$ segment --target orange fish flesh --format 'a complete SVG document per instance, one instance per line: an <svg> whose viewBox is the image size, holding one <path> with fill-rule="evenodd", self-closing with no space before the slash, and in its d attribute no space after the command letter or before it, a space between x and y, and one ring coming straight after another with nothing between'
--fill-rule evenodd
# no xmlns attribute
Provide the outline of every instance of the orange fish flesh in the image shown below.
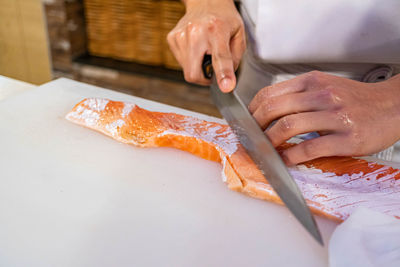
<svg viewBox="0 0 400 267"><path fill-rule="evenodd" d="M246 194L253 197L282 204L280 199L243 148L229 126L175 113L154 112L143 109L134 104L95 98L89 98L81 101L65 116L69 121L96 130L121 142L141 147L171 147L186 151L205 159L219 162L223 165L222 177L230 189ZM297 183L313 213L337 221L345 220L357 207L364 207L400 218L400 170L393 168L389 166L350 157L327 157L313 160L297 166L288 168L290 173Z"/></svg>

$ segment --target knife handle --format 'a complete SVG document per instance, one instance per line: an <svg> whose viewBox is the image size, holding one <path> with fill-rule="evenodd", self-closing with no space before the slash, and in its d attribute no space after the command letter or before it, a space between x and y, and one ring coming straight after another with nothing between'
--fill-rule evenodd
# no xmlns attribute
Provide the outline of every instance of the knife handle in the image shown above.
<svg viewBox="0 0 400 267"><path fill-rule="evenodd" d="M211 55L205 54L203 60L202 65L202 69L204 77L207 79L211 79L211 78L213 74L212 62L212 58Z"/></svg>

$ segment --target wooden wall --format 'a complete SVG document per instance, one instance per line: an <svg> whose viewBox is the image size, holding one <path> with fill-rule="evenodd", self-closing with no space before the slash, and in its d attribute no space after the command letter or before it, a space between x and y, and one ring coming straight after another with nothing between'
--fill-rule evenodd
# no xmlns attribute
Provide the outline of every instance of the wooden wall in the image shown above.
<svg viewBox="0 0 400 267"><path fill-rule="evenodd" d="M41 0L0 0L0 75L6 76L35 84L41 84L51 80L51 69L50 65L48 44L42 4Z"/></svg>

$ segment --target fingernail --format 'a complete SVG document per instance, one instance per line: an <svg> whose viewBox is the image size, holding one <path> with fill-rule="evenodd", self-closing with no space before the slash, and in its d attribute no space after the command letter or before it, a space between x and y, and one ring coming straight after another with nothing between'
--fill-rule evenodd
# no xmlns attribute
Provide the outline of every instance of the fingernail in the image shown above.
<svg viewBox="0 0 400 267"><path fill-rule="evenodd" d="M225 92L229 92L233 90L234 89L233 87L233 83L231 79L227 78L223 78L220 83L220 89Z"/></svg>

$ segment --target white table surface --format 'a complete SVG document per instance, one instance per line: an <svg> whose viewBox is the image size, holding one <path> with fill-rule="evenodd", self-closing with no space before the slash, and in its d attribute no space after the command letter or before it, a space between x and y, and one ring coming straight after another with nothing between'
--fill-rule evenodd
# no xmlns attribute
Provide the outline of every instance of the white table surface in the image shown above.
<svg viewBox="0 0 400 267"><path fill-rule="evenodd" d="M33 89L37 87L37 86L32 84L21 81L4 76L0 75L0 101L11 96L16 95L27 90Z"/></svg>

